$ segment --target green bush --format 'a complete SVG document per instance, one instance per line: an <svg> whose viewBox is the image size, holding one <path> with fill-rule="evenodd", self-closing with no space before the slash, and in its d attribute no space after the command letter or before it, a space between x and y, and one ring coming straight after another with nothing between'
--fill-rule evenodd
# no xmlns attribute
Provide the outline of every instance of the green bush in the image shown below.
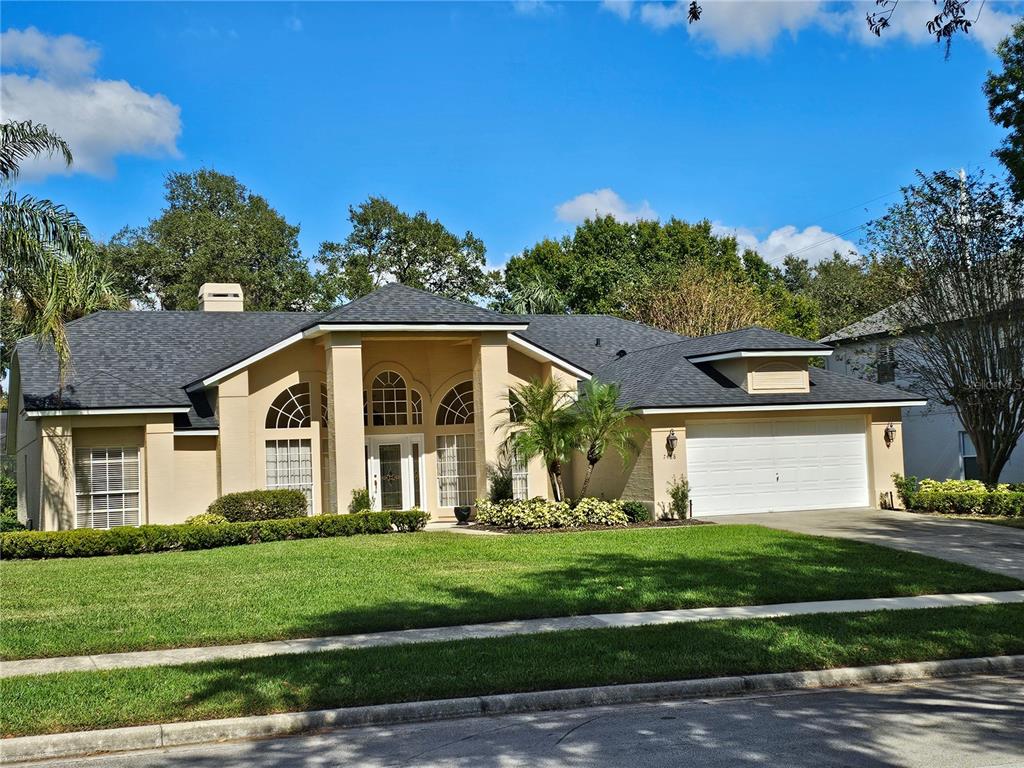
<svg viewBox="0 0 1024 768"><path fill-rule="evenodd" d="M305 495L300 490L283 488L246 491L227 494L215 500L208 508L207 512L224 517L229 522L245 522L293 518L306 516L308 507Z"/></svg>
<svg viewBox="0 0 1024 768"><path fill-rule="evenodd" d="M17 487L16 480L13 476L0 470L0 510L7 510L16 509L17 505Z"/></svg>
<svg viewBox="0 0 1024 768"><path fill-rule="evenodd" d="M912 510L914 507L914 498L919 486L918 479L914 476L905 477L898 473L893 473L891 477L896 489L897 495L904 510Z"/></svg>
<svg viewBox="0 0 1024 768"><path fill-rule="evenodd" d="M417 515L425 524L426 515L417 509L401 513L373 512L345 515L322 515L291 518L206 525L202 524L150 525L116 528L108 530L82 529L49 532L29 531L0 534L0 557L7 559L33 559L63 557L86 557L183 550L200 550L226 546L286 540L387 533L392 531L393 522L399 530L414 530Z"/></svg>
<svg viewBox="0 0 1024 768"><path fill-rule="evenodd" d="M501 463L497 465L488 467L489 489L489 500L496 503L498 502L509 501L513 499L513 484L512 469L511 465L505 463Z"/></svg>
<svg viewBox="0 0 1024 768"><path fill-rule="evenodd" d="M352 490L351 499L348 508L349 513L357 513L372 510L372 505L368 490L365 488L358 488Z"/></svg>
<svg viewBox="0 0 1024 768"><path fill-rule="evenodd" d="M649 508L644 502L632 500L626 500L621 502L623 509L630 523L647 522L652 519L652 514Z"/></svg>
<svg viewBox="0 0 1024 768"><path fill-rule="evenodd" d="M574 508L565 502L553 502L538 496L527 500L492 502L483 498L477 501L476 518L479 523L505 528L526 529L549 528L570 528L588 525L626 525L629 521L620 501L606 501L590 497L582 499Z"/></svg>
<svg viewBox="0 0 1024 768"><path fill-rule="evenodd" d="M223 515L207 512L190 517L185 520L185 524L196 525L210 525L223 524L229 522Z"/></svg>
<svg viewBox="0 0 1024 768"><path fill-rule="evenodd" d="M21 531L26 529L26 526L18 520L16 509L4 509L0 514L0 533L4 532Z"/></svg>
<svg viewBox="0 0 1024 768"><path fill-rule="evenodd" d="M422 530L424 528L430 517L429 513L415 508L409 510L395 511L390 511L391 523L398 532L414 532Z"/></svg>
<svg viewBox="0 0 1024 768"><path fill-rule="evenodd" d="M670 516L680 519L685 519L688 515L689 486L688 481L684 478L673 478L669 484L668 491L670 499Z"/></svg>

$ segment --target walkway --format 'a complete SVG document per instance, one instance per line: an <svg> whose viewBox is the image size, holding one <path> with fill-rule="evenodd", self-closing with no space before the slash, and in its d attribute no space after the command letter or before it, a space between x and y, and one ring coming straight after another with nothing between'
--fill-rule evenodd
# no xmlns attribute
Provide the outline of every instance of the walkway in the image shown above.
<svg viewBox="0 0 1024 768"><path fill-rule="evenodd" d="M715 523L752 524L809 534L854 539L961 563L1024 580L1024 530L982 522L935 517L904 512L857 509L853 510L822 510L719 516L706 518Z"/></svg>
<svg viewBox="0 0 1024 768"><path fill-rule="evenodd" d="M815 614L980 605L1000 603L1024 603L1024 590L1000 592L843 600L751 606L719 607L610 614L598 614L395 631L330 637L284 640L242 644L10 661L0 662L0 678L71 671L83 671L182 664L209 661L248 658L428 642L504 637L566 630L623 627L710 620L777 617Z"/></svg>

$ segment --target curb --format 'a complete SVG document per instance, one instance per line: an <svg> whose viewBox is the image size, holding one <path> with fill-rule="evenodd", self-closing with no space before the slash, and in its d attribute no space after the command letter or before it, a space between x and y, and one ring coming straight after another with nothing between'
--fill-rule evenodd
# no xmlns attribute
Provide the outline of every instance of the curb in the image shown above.
<svg viewBox="0 0 1024 768"><path fill-rule="evenodd" d="M231 740L280 737L331 728L382 725L598 706L797 690L807 690L983 674L1003 674L1024 672L1024 655L1017 655L782 673L605 686L355 707L291 713L21 737L0 740L0 764L6 765L33 760L76 757L94 754L193 745Z"/></svg>

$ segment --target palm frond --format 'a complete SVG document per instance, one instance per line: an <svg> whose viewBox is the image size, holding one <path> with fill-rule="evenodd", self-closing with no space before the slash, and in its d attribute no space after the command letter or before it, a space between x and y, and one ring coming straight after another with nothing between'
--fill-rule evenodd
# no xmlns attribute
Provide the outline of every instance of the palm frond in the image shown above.
<svg viewBox="0 0 1024 768"><path fill-rule="evenodd" d="M72 164L73 158L70 148L63 138L53 132L45 124L37 124L30 121L7 121L0 124L0 178L8 183L17 177L22 161L28 158L45 153L49 155L60 154L68 167Z"/></svg>
<svg viewBox="0 0 1024 768"><path fill-rule="evenodd" d="M86 231L78 218L65 207L47 200L25 195L19 197L14 191L8 191L0 202L0 249L3 255L2 264L9 270L31 269L40 270L51 255L75 258L80 255Z"/></svg>

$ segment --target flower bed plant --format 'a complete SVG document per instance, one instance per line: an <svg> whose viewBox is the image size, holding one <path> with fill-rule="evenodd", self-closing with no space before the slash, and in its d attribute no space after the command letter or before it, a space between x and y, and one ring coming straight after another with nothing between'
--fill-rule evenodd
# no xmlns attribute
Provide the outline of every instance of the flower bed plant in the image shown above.
<svg viewBox="0 0 1024 768"><path fill-rule="evenodd" d="M982 482L975 480L952 480L940 481L928 479L918 480L914 477L905 477L894 473L893 479L904 508L911 511L959 515L977 515L1015 517L1024 517L1024 491L1015 490L1016 486L1001 484L991 491Z"/></svg>
<svg viewBox="0 0 1024 768"><path fill-rule="evenodd" d="M527 500L512 500L495 502L485 499L477 500L477 523L504 528L527 529L550 528L573 528L591 525L624 526L630 522L621 501L606 501L590 497L584 498L574 508L565 502L553 502L538 496Z"/></svg>

